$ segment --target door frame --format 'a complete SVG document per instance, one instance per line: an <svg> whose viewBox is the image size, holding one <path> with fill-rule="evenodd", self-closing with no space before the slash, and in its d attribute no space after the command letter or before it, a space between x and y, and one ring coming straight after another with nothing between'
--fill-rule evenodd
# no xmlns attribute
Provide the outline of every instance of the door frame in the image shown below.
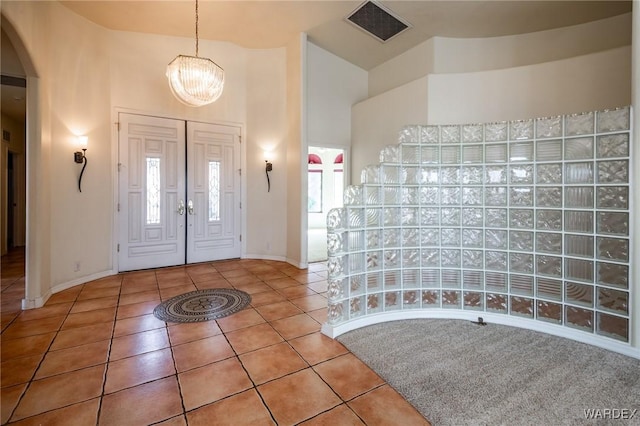
<svg viewBox="0 0 640 426"><path fill-rule="evenodd" d="M240 212L241 228L241 234L243 237L241 243L241 252L240 257L244 258L246 251L246 209L244 208L247 204L246 199L247 188L246 187L246 127L244 123L220 120L212 121L206 121L202 120L182 114L171 114L142 110L120 107L116 107L112 109L111 148L111 162L114 171L112 179L112 192L113 196L112 205L112 224L113 228L111 258L112 270L115 274L119 273L118 239L120 228L117 208L119 200L119 177L118 173L119 153L119 135L118 122L120 113L149 116L160 118L171 119L218 125L237 127L240 128L241 139L240 148L240 167L242 171L240 178L240 198L243 207Z"/></svg>

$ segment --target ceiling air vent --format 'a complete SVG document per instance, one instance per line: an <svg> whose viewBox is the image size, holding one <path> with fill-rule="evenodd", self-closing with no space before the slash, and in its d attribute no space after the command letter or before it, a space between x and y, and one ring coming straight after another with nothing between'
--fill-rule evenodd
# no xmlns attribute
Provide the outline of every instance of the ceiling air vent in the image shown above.
<svg viewBox="0 0 640 426"><path fill-rule="evenodd" d="M350 15L346 19L350 22L382 42L386 42L402 32L410 28L410 24L393 15L390 10L375 2L371 1L367 1L360 6Z"/></svg>

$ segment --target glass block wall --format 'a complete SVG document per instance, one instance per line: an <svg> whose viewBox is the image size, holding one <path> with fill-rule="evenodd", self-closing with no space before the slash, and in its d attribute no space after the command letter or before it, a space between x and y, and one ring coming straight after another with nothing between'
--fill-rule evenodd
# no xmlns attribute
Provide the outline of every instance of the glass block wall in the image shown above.
<svg viewBox="0 0 640 426"><path fill-rule="evenodd" d="M585 333L629 343L630 269L630 108L500 123L405 127L399 134L399 144L386 147L380 154L380 163L363 169L360 185L347 187L344 207L328 212L329 288L328 326L334 328L364 317L404 311L409 318L419 311L446 313L454 310L476 314L488 313L567 327L571 333Z"/></svg>

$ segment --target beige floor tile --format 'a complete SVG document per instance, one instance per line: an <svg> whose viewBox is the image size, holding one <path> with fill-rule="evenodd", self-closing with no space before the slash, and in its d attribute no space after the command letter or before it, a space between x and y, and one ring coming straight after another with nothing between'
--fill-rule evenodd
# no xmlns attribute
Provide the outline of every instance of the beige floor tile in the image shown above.
<svg viewBox="0 0 640 426"><path fill-rule="evenodd" d="M298 315L278 320L271 323L274 328L287 340L295 338L304 335L319 331L321 325L308 315L303 313Z"/></svg>
<svg viewBox="0 0 640 426"><path fill-rule="evenodd" d="M269 324L265 323L254 326L227 333L226 336L229 342L237 354L241 354L279 343L283 341L283 339Z"/></svg>
<svg viewBox="0 0 640 426"><path fill-rule="evenodd" d="M100 398L95 398L90 400L82 402L27 418L14 424L16 426L33 426L52 425L79 426L92 425L97 424L98 412L100 404Z"/></svg>
<svg viewBox="0 0 640 426"><path fill-rule="evenodd" d="M400 424L409 426L428 425L431 424L419 413L407 401L388 385L384 385L353 400L347 404L366 424Z"/></svg>
<svg viewBox="0 0 640 426"><path fill-rule="evenodd" d="M199 367L231 357L235 355L231 347L223 335L218 335L175 346L173 347L173 351L175 362L178 372L182 372Z"/></svg>
<svg viewBox="0 0 640 426"><path fill-rule="evenodd" d="M215 321L206 321L202 322L192 323L170 324L168 328L171 343L173 346L222 334L222 332Z"/></svg>
<svg viewBox="0 0 640 426"><path fill-rule="evenodd" d="M37 371L34 379L39 379L55 375L69 372L106 363L110 344L109 340L102 340L97 342L85 344L80 346L48 352Z"/></svg>
<svg viewBox="0 0 640 426"><path fill-rule="evenodd" d="M263 305L255 308L265 320L270 321L274 321L283 318L294 316L302 313L302 310L297 307L289 301L282 301L267 305Z"/></svg>
<svg viewBox="0 0 640 426"><path fill-rule="evenodd" d="M115 317L116 307L111 308L100 309L92 311L70 314L67 316L62 327L63 330L74 328L83 327L100 323L114 321Z"/></svg>
<svg viewBox="0 0 640 426"><path fill-rule="evenodd" d="M210 426L212 423L212 419L216 419L216 424L220 425L239 426L258 426L275 425L268 411L254 388L249 390L217 402L187 413L188 424L191 426Z"/></svg>
<svg viewBox="0 0 640 426"><path fill-rule="evenodd" d="M170 348L146 353L122 359L117 361L109 362L107 372L105 387L105 394L116 392L120 390L176 374L175 368Z"/></svg>
<svg viewBox="0 0 640 426"><path fill-rule="evenodd" d="M248 353L239 356L240 360L249 374L251 378L257 385L283 376L308 367L308 364L286 343L284 342L279 344L270 346Z"/></svg>
<svg viewBox="0 0 640 426"><path fill-rule="evenodd" d="M35 371L43 358L43 354L14 358L0 363L0 384L2 388L29 382L32 378Z"/></svg>
<svg viewBox="0 0 640 426"><path fill-rule="evenodd" d="M228 332L258 324L265 322L264 318L253 308L245 308L245 309L227 317L217 320L218 325L223 332Z"/></svg>
<svg viewBox="0 0 640 426"><path fill-rule="evenodd" d="M17 405L19 400L26 388L28 384L21 384L16 386L8 387L4 387L0 389L0 416L2 424L8 422L13 412Z"/></svg>
<svg viewBox="0 0 640 426"><path fill-rule="evenodd" d="M54 332L14 339L8 339L3 333L0 354L0 360L5 361L17 357L27 356L40 354L44 354L48 349L56 334L55 332Z"/></svg>
<svg viewBox="0 0 640 426"><path fill-rule="evenodd" d="M118 337L150 330L166 327L166 323L158 319L152 314L142 315L142 316L120 319L115 322L114 337Z"/></svg>
<svg viewBox="0 0 640 426"><path fill-rule="evenodd" d="M311 366L349 352L348 349L339 342L324 335L319 332L315 332L289 341L291 345Z"/></svg>
<svg viewBox="0 0 640 426"><path fill-rule="evenodd" d="M104 340L110 340L112 336L114 324L113 322L106 322L77 328L73 328L66 330L62 330L56 335L50 350L56 350L78 346L88 343Z"/></svg>
<svg viewBox="0 0 640 426"><path fill-rule="evenodd" d="M346 426L363 426L365 425L351 409L346 404L342 404L334 408L300 424L302 426L331 426L335 425Z"/></svg>
<svg viewBox="0 0 640 426"><path fill-rule="evenodd" d="M349 353L314 366L313 368L323 379L343 400L348 401L357 396L385 383L378 375L365 364L352 354Z"/></svg>
<svg viewBox="0 0 640 426"><path fill-rule="evenodd" d="M167 330L163 328L148 331L120 337L113 339L109 356L109 360L113 361L132 356L167 348L170 346Z"/></svg>

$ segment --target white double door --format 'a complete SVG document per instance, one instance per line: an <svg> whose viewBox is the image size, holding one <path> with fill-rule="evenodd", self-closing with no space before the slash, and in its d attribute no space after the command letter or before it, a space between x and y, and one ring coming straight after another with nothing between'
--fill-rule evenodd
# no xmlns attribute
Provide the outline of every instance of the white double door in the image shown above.
<svg viewBox="0 0 640 426"><path fill-rule="evenodd" d="M241 252L240 175L240 128L236 127L121 113L119 117L119 139L118 270L125 271L176 265L240 257Z"/></svg>

